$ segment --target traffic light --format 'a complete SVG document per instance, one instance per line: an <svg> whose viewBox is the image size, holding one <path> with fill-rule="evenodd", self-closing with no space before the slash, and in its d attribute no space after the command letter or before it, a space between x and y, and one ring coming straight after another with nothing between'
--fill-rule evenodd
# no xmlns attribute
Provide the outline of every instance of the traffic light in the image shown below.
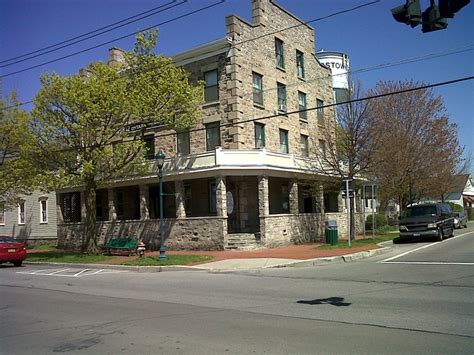
<svg viewBox="0 0 474 355"><path fill-rule="evenodd" d="M422 14L421 13L421 9L420 5L419 0L406 0L406 4L401 6L396 7L391 10L393 16L396 21L412 26L410 27L415 27L421 23Z"/></svg>
<svg viewBox="0 0 474 355"><path fill-rule="evenodd" d="M442 17L447 18L453 18L455 13L465 6L470 3L470 0L439 0L439 10Z"/></svg>
<svg viewBox="0 0 474 355"><path fill-rule="evenodd" d="M433 4L425 10L422 15L422 32L424 33L444 29L448 27L447 19L441 16L440 10L437 6Z"/></svg>

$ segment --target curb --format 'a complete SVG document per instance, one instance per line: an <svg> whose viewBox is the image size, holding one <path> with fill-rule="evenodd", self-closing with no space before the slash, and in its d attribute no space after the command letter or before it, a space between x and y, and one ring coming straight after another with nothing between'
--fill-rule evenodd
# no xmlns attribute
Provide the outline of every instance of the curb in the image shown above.
<svg viewBox="0 0 474 355"><path fill-rule="evenodd" d="M207 267L179 265L161 266L130 266L122 265L100 264L82 264L64 263L23 261L24 264L33 265L43 265L65 267L70 267L94 269L105 269L129 271L150 273L170 271L203 271L207 272L238 271L261 269L281 268L290 267L307 267L327 264L333 262L342 263L356 261L374 256L375 255L383 254L390 251L391 247L385 246L383 245L388 243L386 242L378 244L382 248L339 256L325 257L303 260L297 260L290 262L281 264L258 267L250 267L247 269L215 269Z"/></svg>

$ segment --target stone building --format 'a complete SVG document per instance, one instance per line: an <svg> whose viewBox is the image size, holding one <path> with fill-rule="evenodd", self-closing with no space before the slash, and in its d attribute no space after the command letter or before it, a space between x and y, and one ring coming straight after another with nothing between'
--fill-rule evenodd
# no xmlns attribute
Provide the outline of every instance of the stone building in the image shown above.
<svg viewBox="0 0 474 355"><path fill-rule="evenodd" d="M324 188L334 183L335 177L314 173L318 155L325 154L327 133L334 131L334 110L323 106L333 102L333 89L330 69L319 62L315 55L314 30L271 0L252 0L252 23L233 15L226 17L226 38L174 55L174 63L189 70L192 80L205 82L205 101L202 118L190 132L167 132L150 128L144 137L152 164L154 155L160 149L167 155L163 169L164 183L164 215L166 247L170 249L210 249L266 247L321 240L324 236L324 220L336 219L343 235L346 222L339 193ZM156 169L152 174L131 180L116 181L97 191L98 232L103 241L116 236L130 235L155 245L159 237L159 202L158 175ZM83 192L71 189L58 191L59 244L69 248L81 241L85 209ZM110 60L120 60L120 49L110 49ZM320 109L303 111L315 107Z"/></svg>

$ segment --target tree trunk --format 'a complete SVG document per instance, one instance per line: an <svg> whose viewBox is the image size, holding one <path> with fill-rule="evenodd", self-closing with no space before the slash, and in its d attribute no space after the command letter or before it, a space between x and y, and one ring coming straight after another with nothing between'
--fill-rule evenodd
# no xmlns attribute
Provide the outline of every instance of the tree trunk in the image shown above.
<svg viewBox="0 0 474 355"><path fill-rule="evenodd" d="M88 255L96 255L100 254L100 250L97 244L96 221L96 186L94 178L87 178L85 182L85 205L86 209L85 224L86 241L85 250Z"/></svg>

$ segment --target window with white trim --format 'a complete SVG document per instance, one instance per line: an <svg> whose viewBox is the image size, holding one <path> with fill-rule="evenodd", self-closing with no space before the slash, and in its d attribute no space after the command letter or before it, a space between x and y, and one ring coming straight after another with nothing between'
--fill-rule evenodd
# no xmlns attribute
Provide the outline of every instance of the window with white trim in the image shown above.
<svg viewBox="0 0 474 355"><path fill-rule="evenodd" d="M25 202L23 201L18 204L18 224L25 224Z"/></svg>
<svg viewBox="0 0 474 355"><path fill-rule="evenodd" d="M40 202L40 223L44 223L42 224L48 223L48 202L46 198L44 199L42 199L38 202Z"/></svg>

